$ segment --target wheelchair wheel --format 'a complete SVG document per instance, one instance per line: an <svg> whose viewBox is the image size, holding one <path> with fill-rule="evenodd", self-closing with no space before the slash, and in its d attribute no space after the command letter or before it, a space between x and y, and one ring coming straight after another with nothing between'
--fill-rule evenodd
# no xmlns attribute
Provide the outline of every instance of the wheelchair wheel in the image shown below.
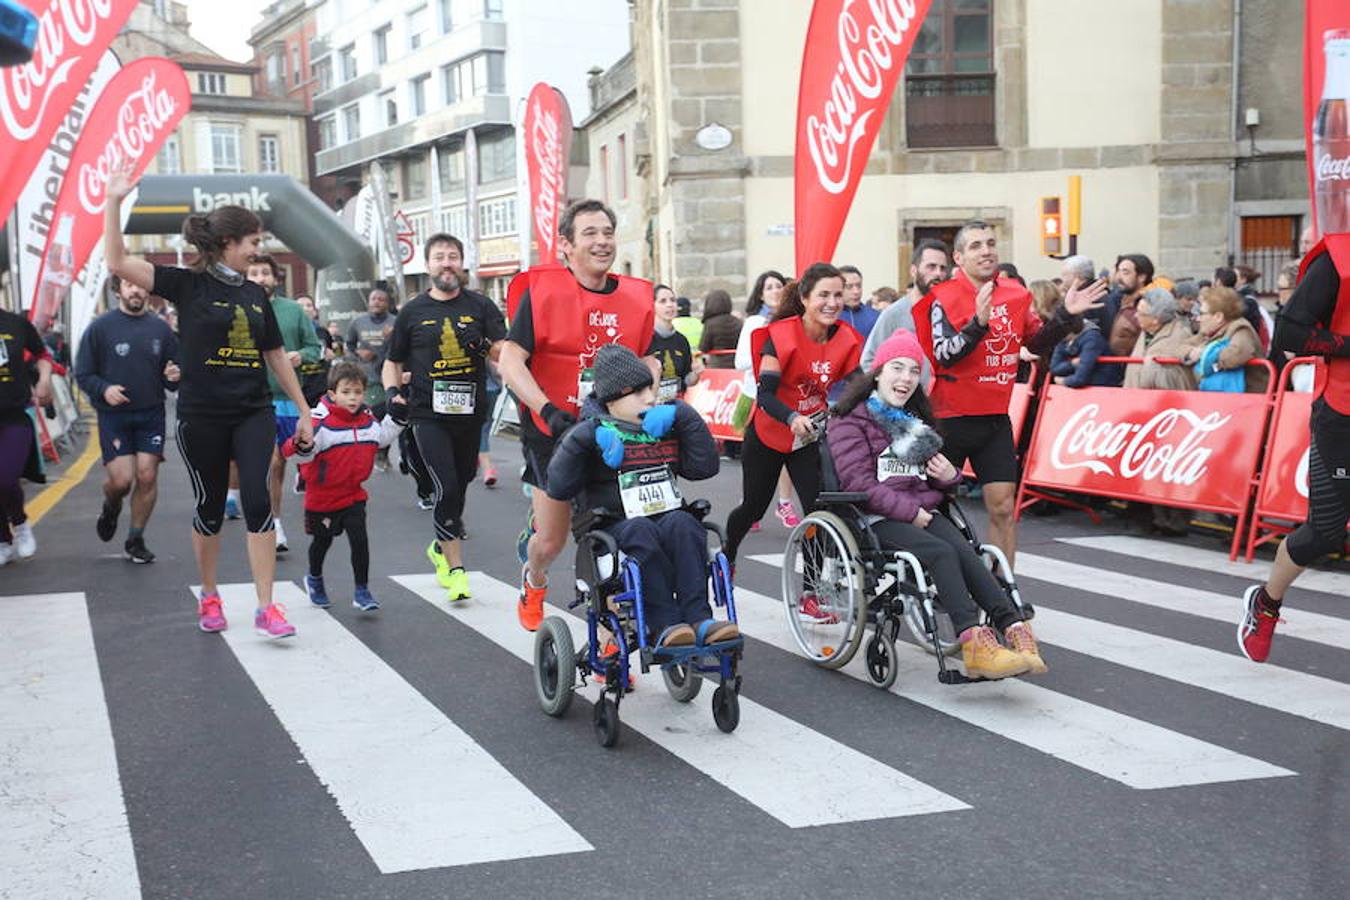
<svg viewBox="0 0 1350 900"><path fill-rule="evenodd" d="M866 625L866 603L862 596L861 562L856 541L845 523L833 513L817 511L809 514L790 532L782 567L782 595L789 626L797 643L810 659L825 668L840 669L853 658L861 644ZM803 602L809 597L814 597L814 610Z"/></svg>
<svg viewBox="0 0 1350 900"><path fill-rule="evenodd" d="M898 673L895 643L885 630L879 629L874 632L866 647L866 666L869 678L878 687L884 690L888 689L895 683Z"/></svg>
<svg viewBox="0 0 1350 900"><path fill-rule="evenodd" d="M960 644L949 616L936 601L933 605L932 619L937 632L937 643L944 655L950 657L960 652ZM924 619L918 605L923 601L918 598L907 598L904 617L907 628L913 637L925 651L931 654L935 654L933 641L924 625Z"/></svg>
<svg viewBox="0 0 1350 900"><path fill-rule="evenodd" d="M536 634L533 659L536 691L541 706L548 715L558 717L565 714L572 701L575 683L576 661L572 637L566 623L556 616L550 616L544 620Z"/></svg>
<svg viewBox="0 0 1350 900"><path fill-rule="evenodd" d="M693 672L690 667L681 665L673 665L662 668L662 676L670 696L679 703L687 703L696 698L700 691L702 679Z"/></svg>
<svg viewBox="0 0 1350 900"><path fill-rule="evenodd" d="M596 702L593 708L593 725L595 729L597 739L602 746L608 748L613 747L617 742L619 735L619 718L617 704L608 697L602 695Z"/></svg>
<svg viewBox="0 0 1350 900"><path fill-rule="evenodd" d="M735 730L739 722L739 708L738 695L734 688L724 684L718 687L714 692L712 700L712 707L715 724L723 733L730 733Z"/></svg>

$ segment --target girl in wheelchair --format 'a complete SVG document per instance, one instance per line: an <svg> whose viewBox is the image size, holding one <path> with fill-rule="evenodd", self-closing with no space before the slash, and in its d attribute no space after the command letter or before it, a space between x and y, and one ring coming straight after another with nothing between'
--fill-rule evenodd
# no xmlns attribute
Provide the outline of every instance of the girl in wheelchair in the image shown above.
<svg viewBox="0 0 1350 900"><path fill-rule="evenodd" d="M657 405L652 372L632 351L620 345L605 345L595 353L593 393L582 410L583 420L564 435L548 467L548 493L553 499L576 502L573 531L578 534L600 528L612 535L622 552L638 563L642 586L642 601L649 638L656 648L714 644L738 636L736 623L713 619L709 603L707 534L702 523L684 508L677 479L703 480L715 476L719 468L719 458L713 438L699 413L682 402Z"/></svg>
<svg viewBox="0 0 1350 900"><path fill-rule="evenodd" d="M1030 627L959 529L938 511L947 494L962 478L940 451L942 444L928 399L920 382L923 353L915 335L900 329L880 346L870 371L858 372L842 394L827 432L841 491L866 493L865 512L875 520L871 526L884 548L909 550L925 565L937 587L939 599L960 639L967 676L994 679L1047 670ZM1000 642L994 628L978 625L982 608L1003 635L1007 646Z"/></svg>

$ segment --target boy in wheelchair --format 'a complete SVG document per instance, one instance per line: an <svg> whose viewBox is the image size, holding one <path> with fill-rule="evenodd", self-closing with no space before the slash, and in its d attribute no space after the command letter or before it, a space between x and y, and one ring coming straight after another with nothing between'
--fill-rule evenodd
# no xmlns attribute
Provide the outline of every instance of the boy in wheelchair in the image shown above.
<svg viewBox="0 0 1350 900"><path fill-rule="evenodd" d="M883 548L909 550L924 564L936 584L940 601L958 634L967 676L993 679L1047 671L1031 629L959 529L937 510L962 477L940 452L942 444L921 379L923 353L915 335L901 329L880 346L870 371L857 373L840 398L828 428L829 445L842 491L867 494L864 509ZM1006 640L1005 647L992 627L979 625L979 609L983 609Z"/></svg>
<svg viewBox="0 0 1350 900"><path fill-rule="evenodd" d="M554 499L574 502L573 534L601 529L612 535L621 551L639 564L643 607L649 642L657 649L712 644L739 636L735 622L714 620L708 599L708 552L704 524L684 508L677 479L704 480L718 473L719 458L713 438L698 412L683 402L657 405L652 372L631 350L619 345L605 345L595 354L593 392L582 409L583 420L565 433L548 467L548 494Z"/></svg>

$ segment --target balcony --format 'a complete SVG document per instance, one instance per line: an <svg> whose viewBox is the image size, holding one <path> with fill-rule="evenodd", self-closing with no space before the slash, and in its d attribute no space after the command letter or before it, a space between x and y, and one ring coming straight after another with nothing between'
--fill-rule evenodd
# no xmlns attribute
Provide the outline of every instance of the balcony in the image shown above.
<svg viewBox="0 0 1350 900"><path fill-rule="evenodd" d="M448 107L437 109L419 117L319 152L315 157L316 175L326 175L409 149L425 145L482 125L512 125L512 102L509 96L491 94L466 99Z"/></svg>
<svg viewBox="0 0 1350 900"><path fill-rule="evenodd" d="M969 147L991 147L997 145L995 110L995 74L907 74L905 99L907 144L910 149Z"/></svg>
<svg viewBox="0 0 1350 900"><path fill-rule="evenodd" d="M378 72L368 72L349 81L337 85L327 91L317 95L314 100L314 115L322 115L378 90L380 86L380 77Z"/></svg>

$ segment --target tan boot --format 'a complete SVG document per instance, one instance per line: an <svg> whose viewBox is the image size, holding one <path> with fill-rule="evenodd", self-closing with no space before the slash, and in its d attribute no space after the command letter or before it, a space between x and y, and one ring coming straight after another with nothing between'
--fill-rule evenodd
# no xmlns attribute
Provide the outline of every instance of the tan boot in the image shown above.
<svg viewBox="0 0 1350 900"><path fill-rule="evenodd" d="M1029 670L1030 663L1023 655L1008 649L1001 645L993 629L987 626L969 628L961 634L962 654L967 676L972 677L982 677L993 680L1019 675Z"/></svg>
<svg viewBox="0 0 1350 900"><path fill-rule="evenodd" d="M1010 648L1024 657L1029 665L1029 673L1034 674L1042 674L1048 671L1048 667L1039 653L1038 645L1029 623L1018 621L1005 630L1005 638Z"/></svg>

